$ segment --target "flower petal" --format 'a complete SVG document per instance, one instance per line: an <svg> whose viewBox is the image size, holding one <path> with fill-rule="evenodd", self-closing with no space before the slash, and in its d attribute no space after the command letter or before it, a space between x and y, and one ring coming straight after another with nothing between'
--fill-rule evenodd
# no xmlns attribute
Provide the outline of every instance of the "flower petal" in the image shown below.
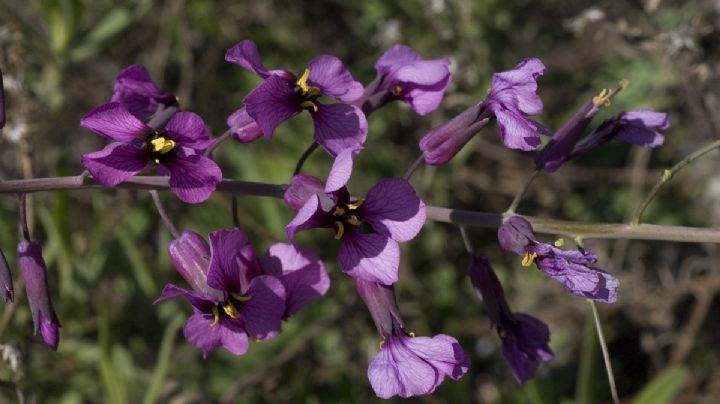
<svg viewBox="0 0 720 404"><path fill-rule="evenodd" d="M264 82L247 95L243 101L246 106L247 112L257 123L267 137L271 137L278 125L301 111L300 102L288 80L275 75L270 75Z"/></svg>
<svg viewBox="0 0 720 404"><path fill-rule="evenodd" d="M494 105L492 109L496 117L501 133L501 138L504 145L509 148L527 151L535 150L540 144L540 136L537 128L532 121L513 111L498 107Z"/></svg>
<svg viewBox="0 0 720 404"><path fill-rule="evenodd" d="M248 350L248 340L247 335L239 322L225 319L221 319L219 323L215 324L213 315L196 311L186 322L183 331L185 338L193 345L201 350L204 358L212 351L218 347L222 346L235 355L242 355Z"/></svg>
<svg viewBox="0 0 720 404"><path fill-rule="evenodd" d="M376 232L400 242L408 241L414 238L422 228L426 218L425 205L407 180L396 178L382 179L368 191L365 201L358 210L360 217L371 225Z"/></svg>
<svg viewBox="0 0 720 404"><path fill-rule="evenodd" d="M428 394L432 392L442 379L436 369L427 362L421 359L405 346L404 341L407 337L392 337L386 339L384 345L370 364L368 371L368 377L377 396L383 398L389 398L395 395L405 398L413 396Z"/></svg>
<svg viewBox="0 0 720 404"><path fill-rule="evenodd" d="M491 93L488 99L493 99L506 106L517 110L526 115L537 115L543 112L543 108L542 101L536 93L537 89L537 78L544 73L545 67L543 63L537 58L526 58L517 65L512 70L493 74L492 81Z"/></svg>
<svg viewBox="0 0 720 404"><path fill-rule="evenodd" d="M417 337L409 338L404 340L405 346L416 355L429 363L438 371L456 380L463 376L468 370L470 363L469 359L456 339L448 335L440 334L433 337Z"/></svg>
<svg viewBox="0 0 720 404"><path fill-rule="evenodd" d="M213 142L209 136L207 127L200 116L192 112L181 111L174 114L167 124L166 128L169 138L176 141L179 146L186 146L198 151L203 151L209 147Z"/></svg>
<svg viewBox="0 0 720 404"><path fill-rule="evenodd" d="M346 185L352 173L353 163L354 159L362 149L362 147L358 147L356 148L349 148L342 151L337 155L330 170L324 191L328 193L337 191L338 190Z"/></svg>
<svg viewBox="0 0 720 404"><path fill-rule="evenodd" d="M174 94L162 92L152 80L144 65L136 64L126 68L117 76L111 101L119 103L131 113L139 119L144 119L157 111L159 104L170 105L178 104Z"/></svg>
<svg viewBox="0 0 720 404"><path fill-rule="evenodd" d="M244 293L242 282L242 272L247 270L247 264L242 261L239 254L249 242L245 233L238 229L220 230L210 232L208 237L210 246L211 256L210 264L207 276L207 283L211 287L226 293Z"/></svg>
<svg viewBox="0 0 720 404"><path fill-rule="evenodd" d="M397 65L402 63L420 60L421 56L411 48L403 44L396 44L391 47L379 58L375 64L375 68L378 74L386 74Z"/></svg>
<svg viewBox="0 0 720 404"><path fill-rule="evenodd" d="M105 186L112 187L137 174L148 166L150 159L150 154L146 151L133 145L121 143L111 143L100 151L84 154L81 158L82 165L92 174L93 178Z"/></svg>
<svg viewBox="0 0 720 404"><path fill-rule="evenodd" d="M352 149L361 147L366 140L368 128L366 117L360 109L354 106L346 104L319 104L317 112L312 113L314 128L314 138L322 147L332 155L336 156L345 149Z"/></svg>
<svg viewBox="0 0 720 404"><path fill-rule="evenodd" d="M313 176L299 175L294 175L284 194L284 201L294 211L299 211L312 195L323 194L323 184L321 180Z"/></svg>
<svg viewBox="0 0 720 404"><path fill-rule="evenodd" d="M80 122L81 126L107 138L114 141L128 143L138 139L142 139L145 135L152 132L152 130L117 102L111 102L97 107L84 116Z"/></svg>
<svg viewBox="0 0 720 404"><path fill-rule="evenodd" d="M231 63L237 64L252 72L265 80L270 74L270 73L263 64L256 45L252 40L243 40L226 51L225 60Z"/></svg>
<svg viewBox="0 0 720 404"><path fill-rule="evenodd" d="M217 185L222 179L222 173L216 163L211 159L202 155L182 155L178 154L174 158L163 161L162 164L167 168L170 173L169 185L174 193L184 202L193 204L200 203L208 199L215 190Z"/></svg>
<svg viewBox="0 0 720 404"><path fill-rule="evenodd" d="M398 271L400 260L400 252L397 242L380 234L363 234L346 230L338 255L338 259L342 270L352 277L386 285L390 285L398 281Z"/></svg>
<svg viewBox="0 0 720 404"><path fill-rule="evenodd" d="M323 55L313 59L308 65L310 72L308 79L308 83L321 89L322 94L330 96L344 102L351 102L362 96L364 88L362 84L354 80L351 74L337 57L325 55Z"/></svg>
<svg viewBox="0 0 720 404"><path fill-rule="evenodd" d="M242 143L249 143L263 136L263 133L256 121L249 116L245 107L243 107L229 116L227 120L227 124L230 128L233 139Z"/></svg>
<svg viewBox="0 0 720 404"><path fill-rule="evenodd" d="M198 291L188 290L172 284L167 284L163 289L160 296L152 304L156 304L172 298L181 297L187 300L198 310L209 313L213 307L217 304L218 300L215 296Z"/></svg>
<svg viewBox="0 0 720 404"><path fill-rule="evenodd" d="M168 245L168 252L173 265L183 278L191 285L193 289L199 291L222 298L222 294L218 294L218 291L208 286L207 281L207 274L211 256L209 246L203 237L196 233L191 231L183 231L179 238L170 241Z"/></svg>
<svg viewBox="0 0 720 404"><path fill-rule="evenodd" d="M244 320L245 328L249 335L262 340L271 338L278 334L281 328L281 323L286 307L285 305L286 295L284 287L281 281L275 277L270 275L260 275L251 280L247 293L250 299L242 304L239 309L241 318Z"/></svg>
<svg viewBox="0 0 720 404"><path fill-rule="evenodd" d="M288 238L294 244L294 234L300 231L313 228L333 228L333 222L330 214L321 208L320 195L315 194L311 196L297 213L290 223L286 226L285 231Z"/></svg>
<svg viewBox="0 0 720 404"><path fill-rule="evenodd" d="M286 295L286 308L283 317L286 318L294 314L307 304L325 294L330 287L330 280L322 262L317 255L308 249L298 248L290 244L276 243L271 246L266 254L261 260L261 265L264 273L274 276L282 281Z"/></svg>

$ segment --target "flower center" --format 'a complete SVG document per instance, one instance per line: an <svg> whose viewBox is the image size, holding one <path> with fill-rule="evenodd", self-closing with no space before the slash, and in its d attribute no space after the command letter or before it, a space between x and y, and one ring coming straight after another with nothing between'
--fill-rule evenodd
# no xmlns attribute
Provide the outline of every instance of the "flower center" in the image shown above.
<svg viewBox="0 0 720 404"><path fill-rule="evenodd" d="M629 81L624 79L620 81L615 89L603 89L597 96L593 97L592 102L595 106L602 106L600 105L609 106L611 103L611 99L618 93L629 85Z"/></svg>
<svg viewBox="0 0 720 404"><path fill-rule="evenodd" d="M238 310L237 305L250 300L252 295L247 295L243 296L236 293L231 293L227 300L223 302L219 303L211 309L214 317L211 327L215 326L219 323L221 316L221 311L226 315L232 319L240 318L240 313Z"/></svg>
<svg viewBox="0 0 720 404"><path fill-rule="evenodd" d="M400 96L402 94L403 90L402 86L398 84L394 86L393 86L391 90L392 94L396 96Z"/></svg>
<svg viewBox="0 0 720 404"><path fill-rule="evenodd" d="M521 266L528 267L532 265L534 261L537 256L537 252L530 253L526 252L521 262Z"/></svg>
<svg viewBox="0 0 720 404"><path fill-rule="evenodd" d="M347 203L343 207L337 206L332 215L338 219L334 222L336 229L335 239L341 239L344 234L345 229L344 224L348 224L354 226L360 226L363 222L356 216L356 210L361 206L365 199L361 198L360 199Z"/></svg>
<svg viewBox="0 0 720 404"><path fill-rule="evenodd" d="M310 71L309 69L305 69L301 77L297 79L296 84L297 88L299 89L300 95L304 99L300 104L301 107L313 112L318 112L318 105L314 102L314 98L318 96L321 92L320 88L314 86L310 86L307 81L309 77Z"/></svg>
<svg viewBox="0 0 720 404"><path fill-rule="evenodd" d="M165 154L171 151L176 147L176 142L163 136L159 135L154 135L150 140L150 144L152 148L152 152L161 154Z"/></svg>

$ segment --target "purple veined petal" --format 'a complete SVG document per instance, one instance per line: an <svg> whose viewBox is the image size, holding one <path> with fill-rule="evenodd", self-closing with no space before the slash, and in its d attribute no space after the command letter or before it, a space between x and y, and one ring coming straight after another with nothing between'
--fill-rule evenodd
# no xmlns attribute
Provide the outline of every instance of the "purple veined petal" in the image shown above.
<svg viewBox="0 0 720 404"><path fill-rule="evenodd" d="M248 290L249 300L243 303L239 309L240 315L244 322L245 328L248 334L254 337L262 340L271 338L278 334L280 330L283 316L286 308L285 305L286 295L284 287L281 281L275 277L270 275L261 275L252 279Z"/></svg>
<svg viewBox="0 0 720 404"><path fill-rule="evenodd" d="M60 327L55 318L55 321L46 318L40 315L40 323L39 330L41 337L47 346L56 351L59 344L60 333L59 330Z"/></svg>
<svg viewBox="0 0 720 404"><path fill-rule="evenodd" d="M264 273L274 276L282 281L286 295L284 318L292 316L308 303L324 295L330 287L330 280L322 262L317 255L308 249L298 248L290 244L276 243L271 246L265 256L261 258L261 265Z"/></svg>
<svg viewBox="0 0 720 404"><path fill-rule="evenodd" d="M215 190L217 185L222 179L222 173L216 163L211 159L205 156L197 154L193 155L183 155L179 153L170 158L166 159L161 162L170 173L169 184L172 191L184 202L194 204L201 203L208 199Z"/></svg>
<svg viewBox="0 0 720 404"><path fill-rule="evenodd" d="M383 285L378 283L355 278L357 293L362 299L371 315L379 333L384 338L388 338L394 335L404 335L404 325L397 302L393 285Z"/></svg>
<svg viewBox="0 0 720 404"><path fill-rule="evenodd" d="M209 313L211 310L219 301L214 295L204 293L204 292L189 290L182 288L173 284L167 284L163 289L160 296L152 304L156 304L172 298L180 297L187 300L198 310Z"/></svg>
<svg viewBox="0 0 720 404"><path fill-rule="evenodd" d="M366 139L368 129L366 117L360 109L352 105L344 104L318 104L318 110L312 114L314 126L314 139L327 151L333 156L337 156L341 152L346 149L353 149L362 147Z"/></svg>
<svg viewBox="0 0 720 404"><path fill-rule="evenodd" d="M264 79L269 77L270 73L263 64L256 45L252 40L243 40L226 51L225 60L231 63L237 64Z"/></svg>
<svg viewBox="0 0 720 404"><path fill-rule="evenodd" d="M179 238L170 241L168 245L168 253L173 265L180 274L191 286L195 290L203 292L214 296L220 299L224 296L219 291L210 287L207 283L207 274L210 263L210 247L202 236L192 231L183 231Z"/></svg>
<svg viewBox="0 0 720 404"><path fill-rule="evenodd" d="M415 337L404 340L406 347L416 355L431 364L436 370L441 372L445 375L457 380L465 374L471 362L456 339L443 334L440 334L433 337Z"/></svg>
<svg viewBox="0 0 720 404"><path fill-rule="evenodd" d="M512 216L512 217L504 221L498 230L498 240L501 247L507 251L511 251L519 255L524 255L526 252L526 248L536 241L531 224L524 218L520 216Z"/></svg>
<svg viewBox="0 0 720 404"><path fill-rule="evenodd" d="M560 257L551 257L547 258L536 259L535 262L538 268L554 279L563 284L567 290L577 296L595 300L602 303L610 304L615 302L617 298L617 289L619 285L618 279L606 272L600 269L573 262Z"/></svg>
<svg viewBox="0 0 720 404"><path fill-rule="evenodd" d="M222 346L235 355L241 355L248 351L248 340L247 335L239 322L222 318L218 323L214 325L214 315L197 311L186 321L183 331L185 338L193 345L201 350L205 359L211 351Z"/></svg>
<svg viewBox="0 0 720 404"><path fill-rule="evenodd" d="M80 122L81 126L107 138L114 141L128 143L142 138L153 131L149 127L116 102L111 102L97 107L84 116Z"/></svg>
<svg viewBox="0 0 720 404"><path fill-rule="evenodd" d="M513 321L514 317L505 298L502 286L487 258L481 254L474 255L474 257L468 272L473 288L485 307L488 317L493 324L500 324L504 321Z"/></svg>
<svg viewBox="0 0 720 404"><path fill-rule="evenodd" d="M338 255L338 260L343 271L355 278L387 285L397 282L400 259L399 244L390 238L379 234L364 234L358 233L351 229L346 229Z"/></svg>
<svg viewBox="0 0 720 404"><path fill-rule="evenodd" d="M322 210L320 200L320 196L316 194L311 196L297 213L290 223L285 227L286 234L291 243L295 244L294 236L297 232L313 228L333 228L333 222L331 213Z"/></svg>
<svg viewBox="0 0 720 404"><path fill-rule="evenodd" d="M247 270L246 266L238 257L244 246L250 243L245 233L238 229L231 230L219 230L209 233L209 241L211 253L211 258L210 265L207 277L207 282L209 286L221 291L225 292L226 296L230 293L245 293L242 282L242 272Z"/></svg>
<svg viewBox="0 0 720 404"><path fill-rule="evenodd" d="M413 110L418 114L422 116L426 115L436 110L444 97L445 92L451 80L450 73L443 80L431 85L425 85L407 84L403 86L403 92L399 97L409 103Z"/></svg>
<svg viewBox="0 0 720 404"><path fill-rule="evenodd" d="M243 107L229 116L227 120L227 124L230 128L232 137L237 141L243 143L249 143L263 136L263 133L256 121L249 116L245 107Z"/></svg>
<svg viewBox="0 0 720 404"><path fill-rule="evenodd" d="M173 105L178 104L174 94L162 92L152 80L146 68L142 65L136 64L126 68L117 76L111 101L119 103L131 113L139 119L144 119L156 112L160 104L169 105Z"/></svg>
<svg viewBox="0 0 720 404"><path fill-rule="evenodd" d="M355 158L363 148L361 146L356 148L349 148L342 151L337 155L330 170L324 192L328 193L337 191L338 190L346 185L352 173L353 163Z"/></svg>
<svg viewBox="0 0 720 404"><path fill-rule="evenodd" d="M181 146L189 147L198 151L203 151L209 147L213 142L209 136L207 127L200 116L192 112L181 111L174 114L167 124L166 129L168 137L176 142Z"/></svg>
<svg viewBox="0 0 720 404"><path fill-rule="evenodd" d="M93 178L105 186L112 187L137 174L147 167L150 161L151 157L149 152L134 145L121 143L111 143L102 150L82 155L81 160L82 165L92 174Z"/></svg>
<svg viewBox="0 0 720 404"><path fill-rule="evenodd" d="M323 194L324 183L320 179L312 176L300 175L294 175L284 194L284 201L293 211L297 212L302 208L311 196L318 194Z"/></svg>
<svg viewBox="0 0 720 404"><path fill-rule="evenodd" d="M550 333L546 324L539 320L531 316L521 313L515 313L515 323L503 329L502 344L502 352L505 359L510 367L514 377L518 383L523 383L531 379L534 375L541 361L550 361L554 356L548 345L550 338Z"/></svg>
<svg viewBox="0 0 720 404"><path fill-rule="evenodd" d="M418 234L425 222L426 218L425 205L407 180L396 178L389 178L380 181L368 191L365 201L358 209L358 213L363 220L370 224L376 232L399 242L404 242L412 239Z"/></svg>
<svg viewBox="0 0 720 404"><path fill-rule="evenodd" d="M404 398L431 393L439 383L440 376L437 370L427 362L417 356L405 346L404 341L407 337L392 337L386 339L383 346L370 364L368 370L368 377L372 387L378 397L386 399L396 395Z"/></svg>
<svg viewBox="0 0 720 404"><path fill-rule="evenodd" d="M488 100L494 100L508 108L509 107L516 109L526 115L537 115L543 112L543 108L542 101L536 93L537 89L537 78L544 73L545 66L539 59L533 58L526 58L512 70L493 74L491 90Z"/></svg>
<svg viewBox="0 0 720 404"><path fill-rule="evenodd" d="M420 60L403 64L392 73L392 77L398 82L402 82L413 83L417 85L432 86L442 83L446 87L450 79L450 73L449 68L450 60L446 58L431 60Z"/></svg>
<svg viewBox="0 0 720 404"><path fill-rule="evenodd" d="M492 109L495 115L498 125L500 128L502 142L507 148L529 151L535 150L540 144L540 136L537 129L532 121L510 110L507 110L501 107L496 107Z"/></svg>
<svg viewBox="0 0 720 404"><path fill-rule="evenodd" d="M276 75L269 75L264 82L257 87L245 97L243 101L246 107L247 112L250 117L255 120L263 132L265 136L271 137L279 124L302 111L300 105L300 101L294 92L291 84L288 80Z"/></svg>
<svg viewBox="0 0 720 404"><path fill-rule="evenodd" d="M482 109L482 102L472 106L450 120L430 130L421 140L419 144L427 163L434 166L443 165L452 159L473 136L486 125L488 120L480 116Z"/></svg>
<svg viewBox="0 0 720 404"><path fill-rule="evenodd" d="M351 74L337 57L326 55L322 55L317 57L310 61L307 67L310 72L308 79L308 84L320 88L322 94L333 97L344 102L351 102L362 96L364 88L362 84L354 80Z"/></svg>
<svg viewBox="0 0 720 404"><path fill-rule="evenodd" d="M585 130L601 107L591 99L588 100L555 132L550 140L534 158L536 168L551 172L555 171L565 162L569 159L572 152Z"/></svg>
<svg viewBox="0 0 720 404"><path fill-rule="evenodd" d="M625 124L618 129L614 139L643 147L653 148L661 146L664 144L664 136L653 130L642 127L638 127L630 124Z"/></svg>
<svg viewBox="0 0 720 404"><path fill-rule="evenodd" d="M421 56L411 48L403 44L396 44L391 47L379 58L375 64L375 69L378 74L388 74L393 68L399 64L420 60Z"/></svg>

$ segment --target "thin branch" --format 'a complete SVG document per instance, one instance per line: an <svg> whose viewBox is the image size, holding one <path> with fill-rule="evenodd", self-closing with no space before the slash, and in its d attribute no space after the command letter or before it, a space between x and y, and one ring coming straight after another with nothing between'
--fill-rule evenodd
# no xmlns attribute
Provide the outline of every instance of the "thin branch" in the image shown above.
<svg viewBox="0 0 720 404"><path fill-rule="evenodd" d="M231 200L231 207L232 219L233 223L236 228L240 228L240 223L238 213L238 206L237 197L236 195L232 195Z"/></svg>
<svg viewBox="0 0 720 404"><path fill-rule="evenodd" d="M619 404L620 403L618 395L613 372L609 354L603 331L602 326L596 304L593 300L587 299L591 307L600 344L606 368L607 375L612 398L615 404Z"/></svg>
<svg viewBox="0 0 720 404"><path fill-rule="evenodd" d="M635 211L630 222L631 224L635 225L639 224L644 212L663 186L672 179L675 174L687 165L711 151L719 147L720 147L720 140L717 140L692 153L669 169L665 170L663 175L659 181L655 185L643 201Z"/></svg>
<svg viewBox="0 0 720 404"><path fill-rule="evenodd" d="M526 180L522 187L518 191L514 197L514 198L507 210L505 214L513 214L518 206L522 198L525 194L534 180L540 172L540 170L534 170L531 174Z"/></svg>
<svg viewBox="0 0 720 404"><path fill-rule="evenodd" d="M402 178L408 181L409 181L412 176L417 169L421 166L424 161L424 156L422 153L408 168Z"/></svg>
<svg viewBox="0 0 720 404"><path fill-rule="evenodd" d="M157 190L149 190L157 210L162 219L172 236L177 239L180 237L176 227L168 215L160 199L159 194Z"/></svg>
<svg viewBox="0 0 720 404"><path fill-rule="evenodd" d="M318 148L319 144L317 142L313 142L303 153L299 158L293 173L293 176L300 174L303 166L306 161L314 151Z"/></svg>
<svg viewBox="0 0 720 404"><path fill-rule="evenodd" d="M19 215L19 222L23 237L25 241L30 241L30 235L28 223L27 207L26 200L26 194L22 193L18 195Z"/></svg>
<svg viewBox="0 0 720 404"><path fill-rule="evenodd" d="M468 233L466 227L461 225L459 228L464 245L466 250L469 254L474 256L474 249Z"/></svg>
<svg viewBox="0 0 720 404"><path fill-rule="evenodd" d="M223 133L219 136L213 139L213 143L204 153L205 156L210 156L217 147L223 142L231 136L231 130L227 130L227 131Z"/></svg>

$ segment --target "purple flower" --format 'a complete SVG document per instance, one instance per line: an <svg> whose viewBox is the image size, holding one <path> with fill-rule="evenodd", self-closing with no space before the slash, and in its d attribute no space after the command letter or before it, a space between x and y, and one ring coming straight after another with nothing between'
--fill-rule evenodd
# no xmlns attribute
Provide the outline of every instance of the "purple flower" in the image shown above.
<svg viewBox="0 0 720 404"><path fill-rule="evenodd" d="M191 112L179 112L173 115L163 130L155 130L145 124L118 103L113 102L99 106L82 118L80 125L113 141L102 150L82 155L82 163L98 182L108 187L112 187L137 174L153 163L169 174L169 184L174 193L182 200L189 203L199 203L207 199L215 189L222 176L220 169L213 160L203 155L204 150L212 144L205 125L199 116Z"/></svg>
<svg viewBox="0 0 720 404"><path fill-rule="evenodd" d="M557 248L563 244L562 238L553 244L538 242L535 238L531 224L525 219L519 216L514 216L503 222L498 231L498 239L502 248L523 256L522 265L529 266L534 263L543 272L560 282L572 293L578 296L596 300L603 303L614 303L617 297L618 280L610 274L598 268L591 266L597 262L598 258L596 254L580 248L573 251L568 251Z"/></svg>
<svg viewBox="0 0 720 404"><path fill-rule="evenodd" d="M316 177L297 175L293 179L285 195L285 200L289 207L298 212L295 217L286 227L286 234L293 243L296 232L313 228L330 228L335 230L335 239L342 240L338 257L342 270L354 278L388 285L397 281L400 255L398 242L404 242L413 239L421 229L425 221L425 205L419 198L410 184L404 179L384 179L370 189L365 198L351 198L348 191L344 186L330 193Z"/></svg>
<svg viewBox="0 0 720 404"><path fill-rule="evenodd" d="M229 116L227 120L227 123L230 128L231 136L237 141L243 143L249 143L263 136L263 133L255 120L248 115L246 108L241 108Z"/></svg>
<svg viewBox="0 0 720 404"><path fill-rule="evenodd" d="M24 281L34 327L34 336L39 332L43 340L51 349L56 350L59 343L59 332L60 324L52 305L48 284L46 264L42 256L42 247L36 242L23 240L18 244L17 249L20 270Z"/></svg>
<svg viewBox="0 0 720 404"><path fill-rule="evenodd" d="M265 81L243 99L248 116L255 121L265 136L271 137L275 129L279 124L304 110L310 111L314 124L314 139L334 157L346 148L357 148L363 144L367 135L367 122L365 116L359 108L345 103L352 102L363 94L363 86L354 80L349 72L338 58L325 55L313 59L299 77L288 71L282 70L267 70L263 64L255 44L249 40L244 40L228 50L225 57L226 61L237 64L249 70ZM323 104L318 100L322 96L329 96L343 102L339 104Z"/></svg>
<svg viewBox="0 0 720 404"><path fill-rule="evenodd" d="M14 297L14 290L10 268L5 257L4 253L0 249L0 297L6 302L13 301Z"/></svg>
<svg viewBox="0 0 720 404"><path fill-rule="evenodd" d="M540 133L546 131L542 126L526 117L540 114L543 110L543 103L537 94L537 78L543 74L545 67L538 58L526 58L512 70L493 74L491 90L485 100L471 107L451 120L431 130L421 139L420 147L428 164L438 166L446 163L481 129L486 125L490 118L495 117L499 126L502 142L506 147L528 151L536 149L540 143Z"/></svg>
<svg viewBox="0 0 720 404"><path fill-rule="evenodd" d="M156 113L160 109L178 105L177 98L171 93L162 92L152 80L146 68L142 65L137 64L129 66L125 69L117 76L111 101L118 103L139 119L143 120Z"/></svg>
<svg viewBox="0 0 720 404"><path fill-rule="evenodd" d="M456 339L442 334L432 337L418 337L405 331L396 301L393 287L356 279L357 291L369 310L379 332L383 339L380 350L370 364L368 370L368 377L377 397L388 398L397 395L405 398L420 395L430 394L441 384L446 376L456 380L466 373L469 367L469 360Z"/></svg>
<svg viewBox="0 0 720 404"><path fill-rule="evenodd" d="M425 115L433 111L438 107L451 80L449 68L450 60L445 58L430 60L425 60L410 47L400 44L396 44L387 50L378 60L374 66L378 77L366 88L364 96L369 98L380 92L389 92L388 100L397 99L409 104L418 115Z"/></svg>
<svg viewBox="0 0 720 404"><path fill-rule="evenodd" d="M198 234L188 231L183 232L180 238L169 242L168 251L175 267L193 289L187 290L172 284L166 286L157 302L176 297L185 297L193 306L193 314L187 321L184 328L184 335L189 342L203 351L204 356L220 346L237 355L242 355L248 349L248 336L260 339L269 339L279 332L282 319L286 319L297 312L300 308L324 294L329 289L329 279L322 263L312 252L285 244L273 244L265 256L258 260L245 234L236 229L215 231L209 234L210 245Z"/></svg>
<svg viewBox="0 0 720 404"><path fill-rule="evenodd" d="M502 353L510 367L517 382L522 383L532 378L540 363L550 361L554 356L548 345L550 334L547 324L529 315L521 313L512 313L505 299L503 289L487 258L482 255L476 255L469 270L469 275L473 286L478 296L484 304L489 317L502 341Z"/></svg>

